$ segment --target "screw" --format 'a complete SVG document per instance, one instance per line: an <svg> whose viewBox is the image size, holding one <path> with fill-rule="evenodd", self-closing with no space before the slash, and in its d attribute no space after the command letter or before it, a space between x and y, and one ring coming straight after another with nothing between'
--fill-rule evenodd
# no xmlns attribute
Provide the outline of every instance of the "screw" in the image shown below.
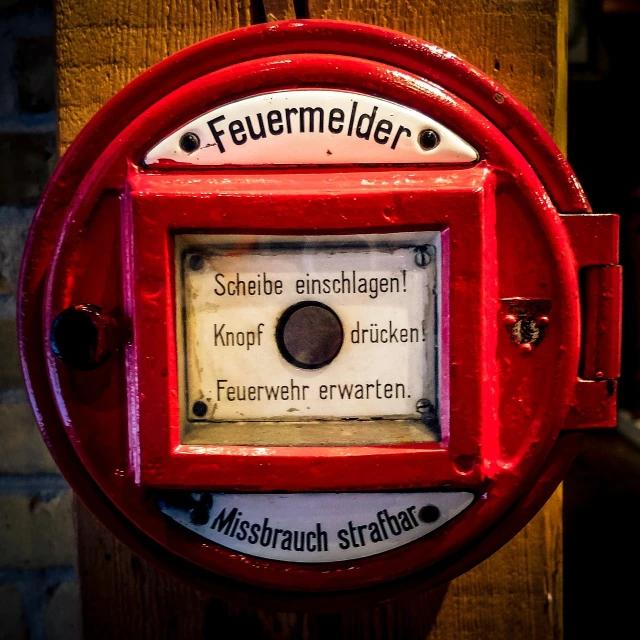
<svg viewBox="0 0 640 640"><path fill-rule="evenodd" d="M204 265L204 257L198 254L194 254L189 257L189 266L192 270L197 271L202 269Z"/></svg>
<svg viewBox="0 0 640 640"><path fill-rule="evenodd" d="M194 415L198 417L204 417L208 410L207 404L202 401L196 401L193 405L192 410Z"/></svg>
<svg viewBox="0 0 640 640"><path fill-rule="evenodd" d="M425 246L415 247L414 250L414 261L416 265L420 268L425 268L430 265L434 258L435 258L436 252L435 246L431 245L423 245Z"/></svg>
<svg viewBox="0 0 640 640"><path fill-rule="evenodd" d="M433 505L426 505L419 510L418 515L419 519L426 524L430 524L435 522L439 519L441 514L440 510L437 506Z"/></svg>
<svg viewBox="0 0 640 640"><path fill-rule="evenodd" d="M434 408L430 400L425 398L422 398L416 402L416 411L421 414L424 414L430 411Z"/></svg>
<svg viewBox="0 0 640 640"><path fill-rule="evenodd" d="M187 132L180 138L179 144L180 148L185 152L189 154L199 149L200 145L200 139L195 133L191 132Z"/></svg>
<svg viewBox="0 0 640 640"><path fill-rule="evenodd" d="M419 143L423 150L431 150L435 148L439 145L440 141L440 137L437 132L432 129L425 129L419 133Z"/></svg>

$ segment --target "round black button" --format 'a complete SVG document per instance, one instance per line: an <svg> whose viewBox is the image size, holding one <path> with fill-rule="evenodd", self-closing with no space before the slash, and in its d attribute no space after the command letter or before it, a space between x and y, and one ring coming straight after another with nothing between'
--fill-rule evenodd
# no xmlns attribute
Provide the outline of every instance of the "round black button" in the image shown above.
<svg viewBox="0 0 640 640"><path fill-rule="evenodd" d="M320 302L312 302L304 301L291 306L281 315L276 328L276 340L282 356L289 362L297 367L305 369L317 369L329 364L337 355L341 348L343 340L343 328L340 320L333 310Z"/></svg>

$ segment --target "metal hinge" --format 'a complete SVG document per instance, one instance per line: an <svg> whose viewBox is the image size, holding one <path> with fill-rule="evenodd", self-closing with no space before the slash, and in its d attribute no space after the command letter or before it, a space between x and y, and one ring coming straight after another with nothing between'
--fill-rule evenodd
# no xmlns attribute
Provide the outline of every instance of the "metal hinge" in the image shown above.
<svg viewBox="0 0 640 640"><path fill-rule="evenodd" d="M621 351L622 284L622 269L619 263L619 216L612 214L567 214L561 216L569 235L579 276L582 317L582 332L581 359L573 402L567 427L578 429L612 427L616 425L616 403L617 381L620 375Z"/></svg>

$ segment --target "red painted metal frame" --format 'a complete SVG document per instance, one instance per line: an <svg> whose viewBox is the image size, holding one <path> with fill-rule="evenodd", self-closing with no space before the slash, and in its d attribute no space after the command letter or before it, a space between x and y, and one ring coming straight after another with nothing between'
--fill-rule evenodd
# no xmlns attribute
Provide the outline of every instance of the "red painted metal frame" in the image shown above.
<svg viewBox="0 0 640 640"><path fill-rule="evenodd" d="M175 334L174 249L171 235L175 232L244 232L258 234L376 232L447 228L456 240L450 257L452 282L464 280L466 285L450 288L452 356L462 370L480 371L487 334L495 331L495 313L488 301L497 274L481 266L492 246L492 176L483 168L472 170L362 172L333 174L329 188L316 173L297 175L294 180L282 179L276 190L245 174L221 173L210 179L198 174L179 175L170 181L164 176L134 175L129 184L131 201L124 231L130 238L130 276L126 284L134 301L135 362L130 363L139 383L138 424L134 430L140 439L130 445L140 448L140 483L150 485L246 491L370 490L449 485L478 485L483 476L481 463L471 470L455 466L460 455L480 462L482 429L487 437L496 437L492 416L484 416L483 380L479 377L473 384L457 375L452 382L451 395L465 397L465 403L453 402L450 420L451 437L445 449L441 443L388 446L346 447L229 447L180 444L179 400L170 390L179 388ZM465 315L485 319L482 330L470 333L465 324L454 320ZM443 179L452 181L455 186L442 188ZM160 281L167 283L161 291L154 291ZM393 188L384 185L401 182L405 186ZM380 186L362 186L377 179Z"/></svg>
<svg viewBox="0 0 640 640"><path fill-rule="evenodd" d="M577 277L567 233L557 212L590 211L583 192L549 136L523 107L495 82L443 50L404 35L362 25L309 21L256 26L207 40L168 59L130 84L99 112L64 156L36 214L23 262L19 316L20 347L27 386L41 429L61 469L84 501L133 546L162 565L211 583L213 575L196 571L195 564L224 576L272 589L325 592L366 587L378 599L381 592L370 585L395 579L404 584L432 584L467 568L499 546L531 516L555 487L578 442L571 436L556 440L573 399L580 346ZM475 379L486 419L480 442L485 481L477 487L491 498L478 500L465 516L420 541L381 556L349 564L296 566L245 557L208 543L163 520L145 489L134 485L131 470L141 466L135 442L147 427L138 420L137 385L123 382L125 362L121 355L96 374L76 374L61 367L49 350L48 331L52 317L79 297L102 298L110 304L125 333L139 341L145 338L135 326L138 305L161 296L155 315L170 328L161 348L169 347L175 314L166 294L174 283L167 276L169 229L191 226L186 210L177 215L145 216L150 234L165 240L164 252L146 262L164 267L148 284L144 301L135 287L121 286L135 271L145 242L138 231L125 235L124 263L120 263L120 196L142 213L159 181L171 181L176 194L181 190L179 177L155 176L139 167L140 158L154 143L191 118L223 102L262 91L305 86L353 88L426 110L481 150L480 170L499 183L499 200L511 203L510 189L525 195L523 201L498 210L497 229L510 228L504 210L521 216L522 227L538 235L505 249L504 233L483 257L512 265L515 277L500 267L500 290L494 290L495 312L481 314L484 354L470 371L462 371L452 356L451 386L458 389L456 377ZM550 296L563 312L556 314L543 342L526 365L502 331L496 344L491 330L497 323L497 297L516 295L519 287L534 292L538 286L517 263L517 255L534 249L544 255L545 272L537 279L550 282ZM510 398L498 395L495 384L498 375L517 381L524 366L534 370L530 385L548 388L540 405L524 422L503 406ZM257 174L276 193L303 201L301 187L314 188L310 170ZM154 376L151 346L140 347L136 365L128 370L130 383ZM172 449L162 446L158 457L142 465L144 479L151 479L154 464L166 465ZM170 367L157 369L173 409L177 402L177 385L168 382ZM409 223L413 227L451 224L443 209L439 218ZM499 403L501 418L516 427L496 441ZM247 483L261 488L278 487L278 480L256 476ZM175 446L164 422L156 442ZM408 486L423 485L423 476L407 469ZM178 485L187 486L186 469L178 470ZM205 195L199 213L208 231ZM96 265L94 244L98 246L106 263ZM497 349L501 366L496 370L489 355ZM357 479L348 477L342 488L358 488ZM306 223L310 233L321 226L312 217ZM129 363L135 362L135 346L127 347ZM454 275L451 283L464 288L465 280ZM384 478L402 485L400 474ZM245 195L255 191L247 177ZM183 201L201 200L182 192ZM242 180L236 177L237 192L242 192ZM230 580L218 578L226 590ZM235 471L247 472L242 461ZM314 487L327 487L326 478ZM331 168L316 173L329 176Z"/></svg>

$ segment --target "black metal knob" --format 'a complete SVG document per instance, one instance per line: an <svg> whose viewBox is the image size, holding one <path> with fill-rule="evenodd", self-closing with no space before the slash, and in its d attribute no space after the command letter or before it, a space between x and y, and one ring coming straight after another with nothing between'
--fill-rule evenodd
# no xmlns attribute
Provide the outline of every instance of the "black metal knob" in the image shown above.
<svg viewBox="0 0 640 640"><path fill-rule="evenodd" d="M59 314L52 323L50 339L52 351L57 357L71 368L86 371L94 369L105 363L111 355L112 349L113 319L100 308L90 304L79 304L70 307Z"/></svg>

